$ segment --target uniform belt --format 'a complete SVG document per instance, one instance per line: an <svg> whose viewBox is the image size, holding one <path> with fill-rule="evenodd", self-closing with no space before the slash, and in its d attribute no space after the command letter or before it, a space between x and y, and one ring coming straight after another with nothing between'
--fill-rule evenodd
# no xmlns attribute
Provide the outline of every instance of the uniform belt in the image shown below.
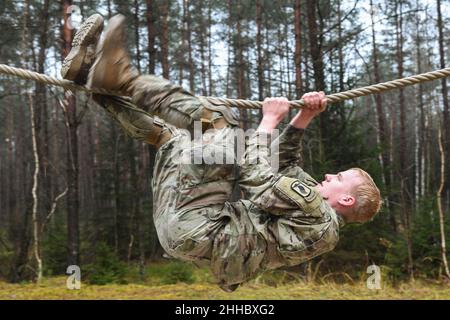
<svg viewBox="0 0 450 320"><path fill-rule="evenodd" d="M168 141L172 136L172 135L169 130L165 127L165 123L157 119L153 118L153 124L150 129L151 130L148 135L146 141L148 143L154 145L158 148Z"/></svg>

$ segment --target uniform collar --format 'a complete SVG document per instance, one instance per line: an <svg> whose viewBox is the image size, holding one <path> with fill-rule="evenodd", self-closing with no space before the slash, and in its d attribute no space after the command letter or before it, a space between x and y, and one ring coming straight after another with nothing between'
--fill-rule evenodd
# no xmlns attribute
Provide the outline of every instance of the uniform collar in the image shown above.
<svg viewBox="0 0 450 320"><path fill-rule="evenodd" d="M336 212L337 217L339 226L340 229L346 225L346 223L340 214Z"/></svg>

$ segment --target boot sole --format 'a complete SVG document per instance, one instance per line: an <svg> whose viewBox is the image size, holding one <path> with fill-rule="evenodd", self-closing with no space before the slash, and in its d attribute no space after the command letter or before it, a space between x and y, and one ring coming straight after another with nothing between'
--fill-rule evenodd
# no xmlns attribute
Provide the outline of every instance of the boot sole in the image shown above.
<svg viewBox="0 0 450 320"><path fill-rule="evenodd" d="M75 36L72 42L72 48L62 64L61 75L64 79L74 81L81 77L82 78L86 79L87 74L81 75L87 68L88 71L90 66L83 66L85 60L92 61L94 60L94 56L88 58L88 46L97 42L100 34L103 29L103 20L102 16L98 14L94 14L87 19L80 27ZM91 53L91 55L95 55L95 53Z"/></svg>
<svg viewBox="0 0 450 320"><path fill-rule="evenodd" d="M117 47L126 46L126 41L124 38L123 28L125 17L121 15L117 15L110 19L109 23L105 31L103 41L98 47L96 60L91 68L88 78L87 85L89 87L104 87L109 88L107 79L111 79L108 73L114 71L111 69L116 61L113 57L112 57L116 51ZM99 69L104 70L103 72L95 72Z"/></svg>

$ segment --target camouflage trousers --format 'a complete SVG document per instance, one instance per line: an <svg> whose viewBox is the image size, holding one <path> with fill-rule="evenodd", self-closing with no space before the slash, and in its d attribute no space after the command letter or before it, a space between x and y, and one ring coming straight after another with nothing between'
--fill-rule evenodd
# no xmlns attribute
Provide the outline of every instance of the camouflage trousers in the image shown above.
<svg viewBox="0 0 450 320"><path fill-rule="evenodd" d="M227 291L234 290L241 283L255 276L262 268L262 263L266 249L266 242L260 235L253 222L262 212L253 209L251 202L244 200L232 202L230 200L238 175L235 163L214 164L198 163L197 155L221 153L234 156L235 150L230 147L230 139L233 139L237 121L219 106L208 106L213 119L225 118L229 125L222 129L216 130L208 137L208 141L193 141L191 137L193 122L201 118L206 103L165 80L150 76L138 78L132 101L125 98L102 96L94 96L95 100L104 107L130 136L142 140L139 127L152 123L149 115L137 110L136 106L162 118L159 124L171 133L172 137L159 148L156 157L153 176L153 216L159 240L165 251L173 257L188 261L203 262L209 265L220 286Z"/></svg>

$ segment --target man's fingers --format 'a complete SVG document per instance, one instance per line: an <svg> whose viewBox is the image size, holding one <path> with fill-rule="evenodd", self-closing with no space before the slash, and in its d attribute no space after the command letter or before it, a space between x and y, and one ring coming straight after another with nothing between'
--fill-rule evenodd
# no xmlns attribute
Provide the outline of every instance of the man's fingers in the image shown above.
<svg viewBox="0 0 450 320"><path fill-rule="evenodd" d="M279 97L278 100L278 102L283 103L288 103L288 99L284 97Z"/></svg>
<svg viewBox="0 0 450 320"><path fill-rule="evenodd" d="M289 111L289 101L287 98L283 97L268 97L264 99L262 107L263 115L266 116L273 115L271 116L284 117Z"/></svg>
<svg viewBox="0 0 450 320"><path fill-rule="evenodd" d="M321 108L320 107L320 99L318 95L317 94L314 98L314 105L315 109Z"/></svg>
<svg viewBox="0 0 450 320"><path fill-rule="evenodd" d="M304 102L304 106L307 108L311 108L311 94L309 93L305 93L302 97L302 98Z"/></svg>
<svg viewBox="0 0 450 320"><path fill-rule="evenodd" d="M316 111L319 110L324 110L326 107L328 102L325 93L322 91L318 92L312 92L306 93L301 97L304 101L304 105L307 109Z"/></svg>
<svg viewBox="0 0 450 320"><path fill-rule="evenodd" d="M311 93L305 93L302 97L302 99L306 101L307 100L308 100L311 95Z"/></svg>
<svg viewBox="0 0 450 320"><path fill-rule="evenodd" d="M328 101L324 92L320 91L321 92L311 92L305 93L302 97L302 98L304 102L304 107L312 111L317 111L321 112L325 110L327 105Z"/></svg>

